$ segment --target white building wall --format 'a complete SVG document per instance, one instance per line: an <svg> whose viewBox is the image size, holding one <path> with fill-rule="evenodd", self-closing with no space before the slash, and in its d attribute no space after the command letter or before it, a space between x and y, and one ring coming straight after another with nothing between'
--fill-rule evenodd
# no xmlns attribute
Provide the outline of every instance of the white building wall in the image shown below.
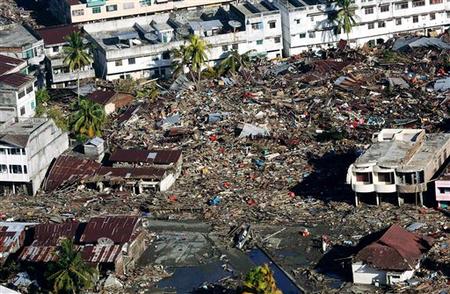
<svg viewBox="0 0 450 294"><path fill-rule="evenodd" d="M353 283L358 284L374 284L375 280L379 281L382 284L386 284L386 272L382 271L372 268L367 265L363 264L360 262L356 263L353 263L352 265Z"/></svg>
<svg viewBox="0 0 450 294"><path fill-rule="evenodd" d="M361 46L370 40L375 42L379 39L386 40L392 37L396 34L404 32L416 32L424 33L429 27L440 31L450 24L450 2L446 0L425 0L425 6L413 7L413 1L371 0L357 0L355 4L357 8L355 12L355 19L357 24L352 30L348 37L352 46ZM334 46L336 42L342 39L346 40L348 36L344 33L336 35L331 28L332 24L328 20L326 11L330 11L334 9L333 5L328 6L324 5L308 6L287 10L283 3L284 0L274 0L275 6L279 7L283 16L284 27L287 27L286 22L289 22L289 32L283 31L286 46L284 51L291 55L298 54L306 50L311 49L327 48L329 46ZM408 9L401 9L399 3L408 2ZM381 12L381 5L388 5L390 10ZM443 3L430 4L441 1ZM413 16L417 16L416 20Z"/></svg>
<svg viewBox="0 0 450 294"><path fill-rule="evenodd" d="M34 84L31 84L26 87L25 88L26 92L25 96L24 96L20 98L19 99L18 92L15 93L16 97L16 103L17 117L24 118L33 117L35 114L36 103L35 90ZM23 108L25 109L25 113L23 115L21 112L22 107ZM29 87L31 87L32 91L28 91Z"/></svg>
<svg viewBox="0 0 450 294"><path fill-rule="evenodd" d="M160 191L166 191L175 183L176 179L173 174L170 174L162 180L159 184Z"/></svg>

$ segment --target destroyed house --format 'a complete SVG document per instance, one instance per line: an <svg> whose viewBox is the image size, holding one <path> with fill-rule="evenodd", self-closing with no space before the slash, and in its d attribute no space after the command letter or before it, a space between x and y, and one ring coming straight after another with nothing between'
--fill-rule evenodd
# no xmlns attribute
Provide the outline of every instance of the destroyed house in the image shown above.
<svg viewBox="0 0 450 294"><path fill-rule="evenodd" d="M76 249L87 263L97 266L101 273L105 273L108 270L115 270L116 274L123 275L128 270L134 267L136 261L141 255L145 248L143 233L141 230L141 222L138 217L128 216L106 216L92 218L86 223L81 223L74 221L58 224L40 224L35 227L33 236L33 240L31 244L23 248L19 258L23 263L36 263L45 264L58 259L58 247L63 239L72 239Z"/></svg>
<svg viewBox="0 0 450 294"><path fill-rule="evenodd" d="M433 177L449 157L450 153L450 134L444 133L426 134L425 130L415 129L383 129L382 131L373 135L373 143L349 168L347 174L347 182L352 188L355 193L355 201L358 206L359 195L373 195L379 205L381 195L389 197L397 197L398 204L401 205L407 197L423 204L423 192L426 192Z"/></svg>
<svg viewBox="0 0 450 294"><path fill-rule="evenodd" d="M26 231L35 224L33 223L9 222L0 222L0 266L4 264L7 259L13 254L17 253L21 249L24 244L26 236Z"/></svg>
<svg viewBox="0 0 450 294"><path fill-rule="evenodd" d="M102 166L94 160L67 155L63 155L58 157L49 170L47 175L43 184L43 189L46 191L52 191L65 186L81 182L84 180L90 179L98 170Z"/></svg>
<svg viewBox="0 0 450 294"><path fill-rule="evenodd" d="M104 109L106 114L108 115L116 111L116 110L126 106L132 102L134 98L133 96L129 94L116 92L112 90L103 89L97 90L87 95L86 98L96 103L101 105Z"/></svg>
<svg viewBox="0 0 450 294"><path fill-rule="evenodd" d="M126 272L134 267L137 260L145 250L144 235L141 229L141 221L138 217L132 216L107 216L91 218L84 229L80 239L82 246L81 252L83 259L90 263L99 265L101 272L108 269L114 269L117 275L121 275L126 274Z"/></svg>
<svg viewBox="0 0 450 294"><path fill-rule="evenodd" d="M67 223L55 224L50 223L44 224L39 224L34 227L33 241L29 246L25 246L20 255L19 259L24 262L37 263L45 263L57 260L57 250L62 239L69 239L76 242L76 234L79 227L79 222L72 221Z"/></svg>
<svg viewBox="0 0 450 294"><path fill-rule="evenodd" d="M410 279L416 270L420 267L420 263L427 251L431 248L432 240L426 237L422 237L408 231L397 225L393 225L386 229L377 240L364 247L357 253L352 262L353 282L359 284L375 284L390 285Z"/></svg>

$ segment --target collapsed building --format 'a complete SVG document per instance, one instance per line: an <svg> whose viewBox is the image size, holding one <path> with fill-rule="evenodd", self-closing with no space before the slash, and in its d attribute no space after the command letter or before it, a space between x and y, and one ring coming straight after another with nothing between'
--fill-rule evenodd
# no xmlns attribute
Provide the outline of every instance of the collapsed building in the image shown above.
<svg viewBox="0 0 450 294"><path fill-rule="evenodd" d="M24 263L45 265L58 259L57 251L63 239L69 239L73 241L76 249L81 255L84 261L91 265L96 266L100 273L105 274L108 270L112 270L118 275L124 275L135 266L137 259L141 256L145 249L144 234L141 228L142 223L138 217L132 216L106 216L92 218L86 223L81 223L77 221L71 221L59 224L46 223L35 225L31 244L24 247L18 259Z"/></svg>
<svg viewBox="0 0 450 294"><path fill-rule="evenodd" d="M373 135L373 144L348 168L347 177L347 182L355 193L355 204L359 205L359 196L364 195L374 195L377 205L379 205L381 196L396 197L399 205L403 204L405 198L415 197L415 202L423 205L423 193L427 191L430 181L450 155L450 134L445 133L425 134L425 130L415 129L385 129Z"/></svg>

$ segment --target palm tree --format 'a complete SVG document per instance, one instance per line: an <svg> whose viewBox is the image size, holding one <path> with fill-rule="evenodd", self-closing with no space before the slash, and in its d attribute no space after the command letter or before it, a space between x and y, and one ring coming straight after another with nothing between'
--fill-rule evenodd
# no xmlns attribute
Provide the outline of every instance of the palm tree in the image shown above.
<svg viewBox="0 0 450 294"><path fill-rule="evenodd" d="M249 66L250 62L250 53L254 50L251 50L243 54L239 54L237 50L232 50L225 59L220 62L219 67L219 73L222 74L229 71L229 72L236 73L241 68L245 68Z"/></svg>
<svg viewBox="0 0 450 294"><path fill-rule="evenodd" d="M76 70L78 74L77 79L77 85L78 101L80 98L79 90L80 88L80 72L82 68L89 65L93 62L92 57L90 51L90 46L85 43L81 33L77 32L73 32L65 38L68 43L69 44L63 48L65 54L64 63L69 66L70 71L74 71Z"/></svg>
<svg viewBox="0 0 450 294"><path fill-rule="evenodd" d="M201 87L200 86L202 68L207 64L208 60L207 52L210 47L202 38L196 35L190 35L187 45L183 45L178 48L172 51L175 61L174 66L175 64L174 74L177 75L184 72L184 68L188 68L191 76L192 80L197 83L197 88Z"/></svg>
<svg viewBox="0 0 450 294"><path fill-rule="evenodd" d="M252 269L247 275L243 284L244 289L242 294L282 294L282 291L277 288L275 278L274 280L273 274L268 265L264 264L263 266L259 266Z"/></svg>
<svg viewBox="0 0 450 294"><path fill-rule="evenodd" d="M73 240L65 239L61 243L58 249L58 260L50 265L51 271L50 269L51 274L48 279L53 283L53 291L56 293L80 293L82 288L91 288L94 283L94 279L96 272L94 269L86 265L82 258L80 253L76 251L75 247L72 241Z"/></svg>
<svg viewBox="0 0 450 294"><path fill-rule="evenodd" d="M351 0L336 0L336 4L339 8L333 16L333 20L337 25L337 30L345 32L347 36L347 42L349 39L349 34L352 30L352 28L356 25L355 16L355 8L352 4Z"/></svg>
<svg viewBox="0 0 450 294"><path fill-rule="evenodd" d="M76 105L77 110L74 115L71 121L71 127L74 132L82 136L87 136L90 138L101 135L101 129L106 120L106 115L104 110L102 106L90 100L86 99L80 99Z"/></svg>

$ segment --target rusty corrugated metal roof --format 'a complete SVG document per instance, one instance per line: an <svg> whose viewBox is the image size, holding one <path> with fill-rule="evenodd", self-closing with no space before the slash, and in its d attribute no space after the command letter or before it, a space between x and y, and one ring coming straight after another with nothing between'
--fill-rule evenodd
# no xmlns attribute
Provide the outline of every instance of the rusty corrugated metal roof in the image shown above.
<svg viewBox="0 0 450 294"><path fill-rule="evenodd" d="M158 164L165 165L176 163L180 159L182 152L181 150L131 150L119 149L112 153L110 157L110 161L117 162L140 163Z"/></svg>
<svg viewBox="0 0 450 294"><path fill-rule="evenodd" d="M397 225L391 225L381 237L381 238L360 250L356 256L356 259L361 261L374 267L383 270L402 271L414 269L423 254L429 250L431 246L431 240L428 238L421 237L416 234L409 232Z"/></svg>
<svg viewBox="0 0 450 294"><path fill-rule="evenodd" d="M94 175L101 165L93 160L79 158L71 156L60 156L54 163L51 168L44 183L44 191L52 191L56 189L61 186L74 183Z"/></svg>
<svg viewBox="0 0 450 294"><path fill-rule="evenodd" d="M116 244L122 244L134 240L138 234L138 227L140 224L139 218L135 216L107 216L103 217L95 217L90 219L80 239L80 243L89 244L96 244L99 238L107 238L111 240Z"/></svg>
<svg viewBox="0 0 450 294"><path fill-rule="evenodd" d="M58 224L47 223L43 224L39 224L35 226L34 233L34 237L33 245L38 246L54 246L58 245L61 238L74 239L80 223L76 221L69 222Z"/></svg>
<svg viewBox="0 0 450 294"><path fill-rule="evenodd" d="M98 245L92 246L94 245L84 245L81 251L81 255L86 262L95 263L114 263L121 251L122 245L114 245L108 246Z"/></svg>

